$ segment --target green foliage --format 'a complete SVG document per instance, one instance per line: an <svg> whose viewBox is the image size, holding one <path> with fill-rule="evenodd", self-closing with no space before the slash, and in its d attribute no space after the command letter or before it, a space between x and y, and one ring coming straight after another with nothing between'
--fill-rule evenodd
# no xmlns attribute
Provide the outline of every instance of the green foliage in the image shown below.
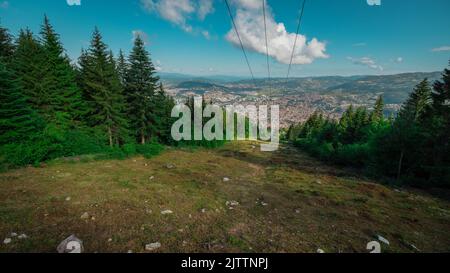
<svg viewBox="0 0 450 273"><path fill-rule="evenodd" d="M129 58L129 69L126 74L125 83L125 93L128 106L127 114L130 119L130 128L132 133L140 144L144 144L155 137L155 127L156 117L154 111L154 107L159 107L155 103L154 98L157 88L157 83L160 79L155 75L156 70L150 59L149 53L145 49L144 41L139 36L135 39L133 48Z"/></svg>
<svg viewBox="0 0 450 273"><path fill-rule="evenodd" d="M12 57L14 50L14 46L12 42L12 37L7 29L3 28L0 25L0 59L3 59L8 60Z"/></svg>
<svg viewBox="0 0 450 273"><path fill-rule="evenodd" d="M86 110L86 105L82 99L80 90L76 83L75 72L68 57L64 53L64 49L60 41L59 36L54 30L48 19L45 15L44 22L41 28L41 41L43 53L37 67L43 75L39 82L42 91L43 98L38 98L43 104L39 110L41 114L47 122L56 124L59 127L67 129L76 127L80 125L81 119Z"/></svg>
<svg viewBox="0 0 450 273"><path fill-rule="evenodd" d="M162 152L164 151L164 146L156 142L152 142L154 143L148 143L144 145L141 145L137 146L137 152L147 158L151 158L158 155Z"/></svg>
<svg viewBox="0 0 450 273"><path fill-rule="evenodd" d="M87 103L88 107L88 111L85 116L86 122L91 128L95 128L103 134L111 147L115 145L122 144L128 135L127 128L127 121L125 117L125 103L122 86L116 68L116 64L113 58L112 53L107 51L107 45L102 41L102 37L98 29L95 29L92 38L90 47L88 51L83 51L79 61L80 70L79 73L79 82L83 92L83 98Z"/></svg>
<svg viewBox="0 0 450 273"><path fill-rule="evenodd" d="M338 123L332 120L325 119L320 113L314 113L305 123L289 127L287 135L289 140L312 155L322 160L336 164L364 168L379 175L395 178L398 183L421 187L450 187L450 150L449 146L450 138L449 101L450 71L446 69L443 76L443 82L435 82L434 87L434 93L426 79L418 84L404 104L396 119L385 120L383 113L383 98L379 96L373 111L369 112L366 108L362 107L355 109L351 105L344 113Z"/></svg>
<svg viewBox="0 0 450 273"><path fill-rule="evenodd" d="M39 116L28 106L26 97L23 94L18 83L10 69L9 70L0 58L0 61L0 131L0 145L10 143L31 139L43 129L43 123Z"/></svg>

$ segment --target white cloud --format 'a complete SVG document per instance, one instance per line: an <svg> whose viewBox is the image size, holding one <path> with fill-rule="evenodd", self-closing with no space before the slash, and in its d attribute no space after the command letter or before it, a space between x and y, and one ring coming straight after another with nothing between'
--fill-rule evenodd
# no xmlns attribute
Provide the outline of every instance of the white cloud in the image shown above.
<svg viewBox="0 0 450 273"><path fill-rule="evenodd" d="M432 50L433 52L437 52L450 51L450 46L441 46L443 47L433 48Z"/></svg>
<svg viewBox="0 0 450 273"><path fill-rule="evenodd" d="M367 0L367 4L371 6L380 6L381 4L381 0Z"/></svg>
<svg viewBox="0 0 450 273"><path fill-rule="evenodd" d="M67 4L70 6L80 6L81 4L81 0L66 0Z"/></svg>
<svg viewBox="0 0 450 273"><path fill-rule="evenodd" d="M381 65L377 64L377 62L369 57L365 57L359 58L348 57L347 59L351 61L355 64L358 65L367 66L368 68L376 70L383 71L384 69Z"/></svg>
<svg viewBox="0 0 450 273"><path fill-rule="evenodd" d="M233 0L232 3L237 9L235 20L236 26L245 48L258 53L266 54L266 49L264 25L264 19L262 9L262 2L259 0ZM276 22L269 6L267 6L266 16L267 26L267 32L269 48L269 55L281 63L287 64L290 62L292 51L297 34L287 32L284 24ZM314 38L308 41L306 37L300 34L297 38L296 49L294 53L293 64L311 64L315 59L324 58L328 58L326 52L326 44ZM240 45L238 38L233 28L226 35L227 40L236 46Z"/></svg>
<svg viewBox="0 0 450 273"><path fill-rule="evenodd" d="M141 30L133 30L132 33L132 42L134 42L134 41L138 36L143 40L145 45L147 45L151 42L150 41L149 37L147 33Z"/></svg>
<svg viewBox="0 0 450 273"><path fill-rule="evenodd" d="M399 57L394 60L396 63L401 63L405 60L401 57Z"/></svg>
<svg viewBox="0 0 450 273"><path fill-rule="evenodd" d="M3 9L7 9L9 6L9 2L7 1L2 1L4 2L0 2L0 8Z"/></svg>
<svg viewBox="0 0 450 273"><path fill-rule="evenodd" d="M214 11L212 0L145 0L141 0L141 3L144 9L150 12L155 12L164 19L178 26L187 32L193 32L193 27L188 23L191 19L192 15L196 14L200 20L204 20L206 16Z"/></svg>
<svg viewBox="0 0 450 273"><path fill-rule="evenodd" d="M213 1L214 0L199 0L198 11L198 16L200 20L204 20L206 17L208 15L214 12Z"/></svg>
<svg viewBox="0 0 450 273"><path fill-rule="evenodd" d="M161 71L163 70L162 65L160 60L156 60L155 66L155 70L157 71Z"/></svg>
<svg viewBox="0 0 450 273"><path fill-rule="evenodd" d="M205 39L210 40L211 38L211 36L209 32L205 30L204 30L201 32L202 34L205 38Z"/></svg>

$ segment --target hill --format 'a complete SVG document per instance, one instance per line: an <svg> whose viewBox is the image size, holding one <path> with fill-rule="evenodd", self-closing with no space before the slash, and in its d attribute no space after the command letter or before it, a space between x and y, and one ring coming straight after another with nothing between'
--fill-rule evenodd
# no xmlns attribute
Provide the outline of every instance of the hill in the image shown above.
<svg viewBox="0 0 450 273"><path fill-rule="evenodd" d="M13 238L11 244L0 244L0 252L54 252L58 243L73 233L82 239L87 252L145 252L145 244L161 242L158 252L316 252L319 247L327 252L367 252L366 244L378 236L388 239L390 245L382 245L383 252L450 252L450 203L420 191L387 187L346 170L326 166L287 146L275 153L262 153L251 143L231 143L217 150L195 150L171 149L153 159L136 158L122 161L91 161L87 158L60 159L40 168L27 168L0 174L0 234L4 237L10 236L11 232L28 235L26 239Z"/></svg>

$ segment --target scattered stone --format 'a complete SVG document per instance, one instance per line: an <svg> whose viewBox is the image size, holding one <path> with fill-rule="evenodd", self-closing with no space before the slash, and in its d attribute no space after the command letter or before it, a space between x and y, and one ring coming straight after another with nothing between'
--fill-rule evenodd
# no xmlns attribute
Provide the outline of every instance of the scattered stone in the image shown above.
<svg viewBox="0 0 450 273"><path fill-rule="evenodd" d="M301 212L298 208L297 210L296 208L295 213L300 214Z"/></svg>
<svg viewBox="0 0 450 273"><path fill-rule="evenodd" d="M150 180L154 180L154 176L152 176L148 179Z"/></svg>
<svg viewBox="0 0 450 273"><path fill-rule="evenodd" d="M268 206L270 204L263 202L261 202L261 205L264 206Z"/></svg>
<svg viewBox="0 0 450 273"><path fill-rule="evenodd" d="M173 211L169 210L165 210L160 213L163 215L173 214Z"/></svg>
<svg viewBox="0 0 450 273"><path fill-rule="evenodd" d="M187 216L191 219L192 218L192 214L190 214Z"/></svg>
<svg viewBox="0 0 450 273"><path fill-rule="evenodd" d="M110 243L114 240L111 238L109 238L108 241Z"/></svg>
<svg viewBox="0 0 450 273"><path fill-rule="evenodd" d="M64 200L68 202L71 201L71 197L68 197Z"/></svg>
<svg viewBox="0 0 450 273"><path fill-rule="evenodd" d="M128 254L132 254L134 252L132 250L128 250L127 252Z"/></svg>
<svg viewBox="0 0 450 273"><path fill-rule="evenodd" d="M174 169L175 167L175 165L171 164L167 164L164 166L168 169Z"/></svg>
<svg viewBox="0 0 450 273"><path fill-rule="evenodd" d="M88 212L84 212L86 213L83 213L81 217L79 217L83 220L85 220L89 219L90 216Z"/></svg>
<svg viewBox="0 0 450 273"><path fill-rule="evenodd" d="M319 180L316 180L316 183L320 185L323 183Z"/></svg>
<svg viewBox="0 0 450 273"><path fill-rule="evenodd" d="M5 245L10 244L12 241L12 239L10 238L5 238L3 242Z"/></svg>
<svg viewBox="0 0 450 273"><path fill-rule="evenodd" d="M318 254L324 254L325 252L325 251L319 248L317 251Z"/></svg>
<svg viewBox="0 0 450 273"><path fill-rule="evenodd" d="M60 253L83 253L84 249L82 241L74 235L71 235L60 243L57 248L57 252Z"/></svg>
<svg viewBox="0 0 450 273"><path fill-rule="evenodd" d="M226 206L231 207L239 206L240 205L239 202L235 201L227 201L226 204Z"/></svg>
<svg viewBox="0 0 450 273"><path fill-rule="evenodd" d="M202 213L206 213L206 209L202 209L201 211Z"/></svg>
<svg viewBox="0 0 450 273"><path fill-rule="evenodd" d="M148 244L145 246L145 250L148 251L154 251L161 247L161 243L157 242L155 243Z"/></svg>
<svg viewBox="0 0 450 273"><path fill-rule="evenodd" d="M91 217L91 220L94 221L97 219L95 217Z"/></svg>
<svg viewBox="0 0 450 273"><path fill-rule="evenodd" d="M230 180L230 178L226 177L224 177L223 180L223 182L229 182Z"/></svg>
<svg viewBox="0 0 450 273"><path fill-rule="evenodd" d="M27 239L29 237L25 234L22 234L18 236L18 239L23 240L23 239Z"/></svg>
<svg viewBox="0 0 450 273"><path fill-rule="evenodd" d="M144 164L146 168L148 165L147 163Z"/></svg>
<svg viewBox="0 0 450 273"><path fill-rule="evenodd" d="M377 240L387 245L390 245L390 242L385 238L379 235L375 236L377 237Z"/></svg>
<svg viewBox="0 0 450 273"><path fill-rule="evenodd" d="M256 146L252 145L251 147L252 149L256 149Z"/></svg>
<svg viewBox="0 0 450 273"><path fill-rule="evenodd" d="M16 237L19 235L17 233L13 232L11 233L11 237Z"/></svg>

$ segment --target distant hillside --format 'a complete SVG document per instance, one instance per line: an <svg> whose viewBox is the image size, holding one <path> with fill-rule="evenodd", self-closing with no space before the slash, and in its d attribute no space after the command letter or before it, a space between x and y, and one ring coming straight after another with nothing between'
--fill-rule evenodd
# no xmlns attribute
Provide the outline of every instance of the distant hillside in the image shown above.
<svg viewBox="0 0 450 273"><path fill-rule="evenodd" d="M345 83L327 88L326 92L339 92L354 93L358 94L363 93L383 93L386 100L390 103L401 103L406 100L408 95L419 82L426 78L432 83L441 78L441 72L434 72L430 73L410 73L393 75L379 76L367 76L349 81Z"/></svg>

